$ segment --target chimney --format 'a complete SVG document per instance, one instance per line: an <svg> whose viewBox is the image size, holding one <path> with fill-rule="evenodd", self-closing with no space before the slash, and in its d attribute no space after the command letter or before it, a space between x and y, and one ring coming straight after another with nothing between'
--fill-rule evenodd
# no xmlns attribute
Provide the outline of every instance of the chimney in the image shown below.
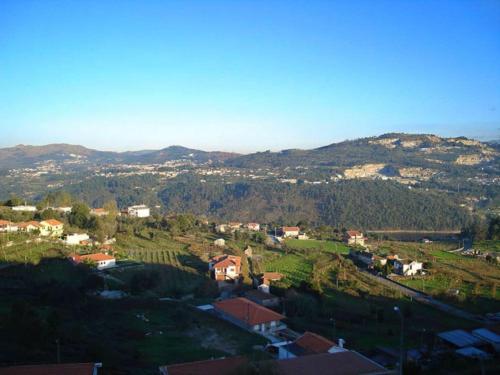
<svg viewBox="0 0 500 375"><path fill-rule="evenodd" d="M341 338L339 338L338 341L338 345L340 348L344 348L345 340Z"/></svg>

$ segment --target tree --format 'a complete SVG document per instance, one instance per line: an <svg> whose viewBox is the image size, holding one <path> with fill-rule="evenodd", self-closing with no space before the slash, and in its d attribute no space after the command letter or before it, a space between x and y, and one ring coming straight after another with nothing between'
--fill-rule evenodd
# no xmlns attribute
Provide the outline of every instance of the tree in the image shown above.
<svg viewBox="0 0 500 375"><path fill-rule="evenodd" d="M79 202L72 205L72 210L69 216L69 220L70 224L76 226L80 228L87 228L88 224L89 217L90 211L89 207L83 203Z"/></svg>

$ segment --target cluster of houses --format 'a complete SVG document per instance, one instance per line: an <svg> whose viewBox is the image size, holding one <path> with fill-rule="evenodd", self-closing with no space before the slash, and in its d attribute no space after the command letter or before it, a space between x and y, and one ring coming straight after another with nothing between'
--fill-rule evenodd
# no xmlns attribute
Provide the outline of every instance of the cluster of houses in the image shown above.
<svg viewBox="0 0 500 375"><path fill-rule="evenodd" d="M388 370L357 352L344 348L345 341L341 339L336 343L320 335L310 332L299 334L295 333L288 328L284 322L285 316L247 298L237 297L215 302L210 305L198 306L200 310L210 313L248 331L259 334L267 338L270 342L266 347L266 351L272 355L274 359L266 361L266 365L271 365L276 374L290 375L309 374L325 375L335 373L350 375L361 374L390 374ZM192 375L245 373L245 367L250 362L245 356L232 357L184 363L160 367L160 374L167 375L194 374ZM263 275L271 277L276 277L279 275ZM259 364L253 363L258 368Z"/></svg>
<svg viewBox="0 0 500 375"><path fill-rule="evenodd" d="M19 223L4 220L0 220L0 232L38 232L40 236L60 237L63 233L64 229L64 224L56 219L49 219L38 222L38 221L19 222Z"/></svg>
<svg viewBox="0 0 500 375"><path fill-rule="evenodd" d="M381 267L389 264L393 266L393 272L398 275L403 276L412 276L420 274L424 274L423 263L415 260L401 259L396 255L388 255L385 257L381 257L369 251L352 249L349 250L350 257L366 266L369 269L373 269L378 263Z"/></svg>
<svg viewBox="0 0 500 375"><path fill-rule="evenodd" d="M259 223L251 222L244 224L240 222L227 222L229 223L218 224L215 228L216 232L221 233L233 233L238 230L244 229L250 231L259 231L261 230L261 226Z"/></svg>

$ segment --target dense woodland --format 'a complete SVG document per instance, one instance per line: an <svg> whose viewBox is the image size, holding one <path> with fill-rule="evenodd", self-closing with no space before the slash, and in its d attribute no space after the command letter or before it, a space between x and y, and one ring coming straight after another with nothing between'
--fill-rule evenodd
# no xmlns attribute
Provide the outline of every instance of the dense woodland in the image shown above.
<svg viewBox="0 0 500 375"><path fill-rule="evenodd" d="M326 224L338 227L356 227L370 229L401 228L408 229L454 229L463 227L469 220L469 215L445 194L415 191L395 183L383 181L349 181L326 185L298 185L257 182L244 182L231 184L201 183L192 178L185 178L170 183L158 194L168 210L201 214L227 220L274 222L286 224L304 221L316 225Z"/></svg>

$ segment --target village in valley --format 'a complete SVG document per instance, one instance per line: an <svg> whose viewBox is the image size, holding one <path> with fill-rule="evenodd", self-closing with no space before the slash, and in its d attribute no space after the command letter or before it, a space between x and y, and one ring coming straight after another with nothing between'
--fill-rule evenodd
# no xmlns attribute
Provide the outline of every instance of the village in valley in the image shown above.
<svg viewBox="0 0 500 375"><path fill-rule="evenodd" d="M69 283L60 276L77 273L85 295L104 309L116 310L128 305L117 325L136 320L133 336L124 336L121 344L139 358L132 373L189 374L215 373L228 374L252 368L259 373L300 374L303 367L316 374L328 374L332 367L344 374L390 374L404 366L405 371L427 371L460 365L475 371L480 366L495 366L500 343L500 296L496 289L498 278L498 253L474 250L472 241L459 233L415 233L412 240L392 239L390 234L364 232L360 229L315 228L303 223L293 226L253 222L216 222L186 214L159 214L157 209L141 204L118 209L114 203L90 209L81 202L61 206L13 204L9 206L0 207L2 215L12 220L0 219L0 273L3 285L2 310L6 320L13 306L3 297L14 285L22 291L19 273L30 266L33 278L41 271L51 283ZM124 365L109 354L100 353L92 368L120 370ZM182 337L194 355L179 354L175 337ZM177 319L184 330L170 326ZM31 308L36 310L40 302L33 300ZM104 315L95 320L110 323ZM62 354L74 358L71 350ZM58 330L63 329L65 323L58 323ZM89 339L98 332L88 333Z"/></svg>

